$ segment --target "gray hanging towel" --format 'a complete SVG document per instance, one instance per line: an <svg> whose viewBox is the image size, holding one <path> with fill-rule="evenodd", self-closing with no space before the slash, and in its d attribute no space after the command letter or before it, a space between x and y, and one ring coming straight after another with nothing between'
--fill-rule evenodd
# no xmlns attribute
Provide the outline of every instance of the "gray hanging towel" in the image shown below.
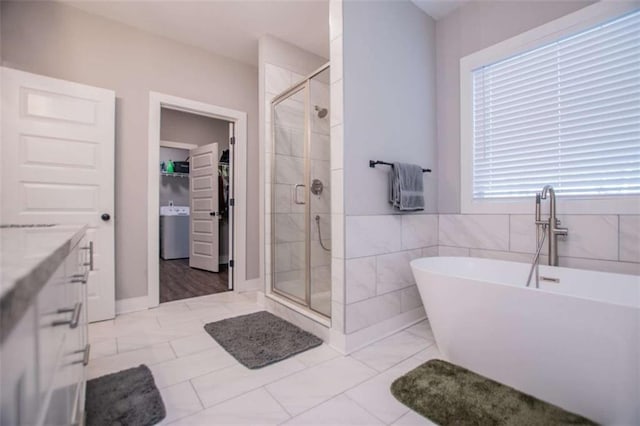
<svg viewBox="0 0 640 426"><path fill-rule="evenodd" d="M395 207L401 211L411 211L424 210L423 177L422 167L418 165L402 163L394 163L389 173L390 203Z"/></svg>

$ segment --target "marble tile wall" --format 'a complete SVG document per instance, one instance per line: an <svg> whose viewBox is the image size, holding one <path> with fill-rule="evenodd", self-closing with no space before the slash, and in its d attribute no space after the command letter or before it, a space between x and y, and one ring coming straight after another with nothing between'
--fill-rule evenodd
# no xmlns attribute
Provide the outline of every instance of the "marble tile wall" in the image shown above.
<svg viewBox="0 0 640 426"><path fill-rule="evenodd" d="M332 193L330 158L330 115L320 116L314 107L329 109L330 99L329 71L324 71L310 81L311 126L310 157L310 180L318 179L323 185L322 191L319 195L311 194L310 198L311 266L311 294L330 292L331 288L331 252L323 249L320 243L320 237L324 246L330 250L332 244L331 235L331 191ZM320 221L315 220L317 215Z"/></svg>
<svg viewBox="0 0 640 426"><path fill-rule="evenodd" d="M331 222L331 318L332 344L344 351L345 307L345 224L343 190L343 142L344 138L343 115L343 58L342 54L343 38L342 11L343 7L342 0L330 0L329 5L330 29L330 101L329 111L330 123L330 140Z"/></svg>
<svg viewBox="0 0 640 426"><path fill-rule="evenodd" d="M302 80L303 76L281 67L266 63L265 68L265 220L265 247L266 285L270 286L272 249L275 257L274 269L282 290L304 299L304 285L306 254L306 228L310 230L311 294L331 292L331 252L324 250L320 244L320 232L325 247L332 247L331 206L331 156L329 115L320 118L313 107L329 108L330 96L329 73L321 74L310 82L311 122L311 135L309 161L311 180L318 178L323 184L322 194L310 196L310 208L311 216L306 224L305 206L295 202L296 194L295 184L305 183L304 92L298 92L276 106L275 110L271 112L271 102L275 96ZM299 188L298 197L304 198L304 191ZM275 245L271 246L271 235L275 235ZM271 125L275 123L274 134L271 134ZM322 310L329 314L329 308ZM319 216L319 223L314 219ZM272 196L275 204L271 204Z"/></svg>
<svg viewBox="0 0 640 426"><path fill-rule="evenodd" d="M295 203L295 185L304 181L304 95L300 91L277 105L270 118L275 125L271 148L267 146L267 151L275 154L268 158L274 162L273 173L273 187L275 206L266 209L272 216L272 230L275 240L274 249L276 282L281 283L280 290L304 298L305 254L306 228L304 206ZM295 83L296 75L282 68L268 64L265 67L265 85L267 90L276 90L284 86L283 90ZM267 98L270 103L274 95L268 93ZM272 123L270 121L266 130L270 131Z"/></svg>
<svg viewBox="0 0 640 426"><path fill-rule="evenodd" d="M405 215L347 216L345 226L346 247L345 278L345 303L346 307L345 332L349 334L370 328L408 312L422 309L409 261L426 256L437 255L438 235L438 216L431 214Z"/></svg>
<svg viewBox="0 0 640 426"><path fill-rule="evenodd" d="M569 228L569 234L558 241L559 262L561 266L609 272L640 275L640 215L557 215L563 226ZM530 215L457 215L439 214L438 251L439 256L470 256L529 262L536 248L534 217ZM542 250L544 263L546 262L547 246L546 241Z"/></svg>
<svg viewBox="0 0 640 426"><path fill-rule="evenodd" d="M276 111L277 117L272 117L271 104L273 98L301 80L303 76L285 68L268 63L264 64L264 104L265 178L265 279L267 287L271 285L271 264L272 248L271 243L272 219L275 225L277 240L274 248L276 257L275 270L282 280L292 281L299 278L303 272L304 258L300 250L304 245L304 207L294 203L294 186L301 181L304 172L303 117L303 99L301 95L295 96L280 105ZM273 118L277 119L278 125L275 129L275 145L272 140L271 125ZM276 162L275 173L272 172L272 155ZM275 196L275 204L270 203Z"/></svg>
<svg viewBox="0 0 640 426"><path fill-rule="evenodd" d="M375 336L374 330L383 328L383 323L397 319L396 327L400 327L403 321L415 321L415 316L403 318L405 313L422 309L422 304L408 263L417 257L438 256L468 256L529 262L535 250L535 228L532 215L483 215L417 214L407 215L345 216L345 246L344 282L345 330L347 337L361 334ZM562 225L569 228L569 235L559 243L560 265L574 268L640 275L640 215L559 215ZM547 262L545 244L542 261Z"/></svg>

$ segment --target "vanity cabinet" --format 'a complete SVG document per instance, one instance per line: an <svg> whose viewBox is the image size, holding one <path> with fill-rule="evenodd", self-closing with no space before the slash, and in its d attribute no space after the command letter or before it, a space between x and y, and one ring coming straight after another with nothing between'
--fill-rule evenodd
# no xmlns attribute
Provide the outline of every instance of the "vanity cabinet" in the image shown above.
<svg viewBox="0 0 640 426"><path fill-rule="evenodd" d="M48 264L47 277L41 277L44 281L21 317L6 336L0 348L1 398L0 425L84 425L85 367L89 358L89 348L87 332L87 284L90 260L89 244L82 229L69 240L55 260L58 265Z"/></svg>

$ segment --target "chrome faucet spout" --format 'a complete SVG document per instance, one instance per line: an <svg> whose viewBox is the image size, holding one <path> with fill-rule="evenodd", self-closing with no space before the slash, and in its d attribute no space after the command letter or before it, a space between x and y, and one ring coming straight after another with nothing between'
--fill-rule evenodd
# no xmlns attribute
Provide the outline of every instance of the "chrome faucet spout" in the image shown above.
<svg viewBox="0 0 640 426"><path fill-rule="evenodd" d="M555 191L551 185L545 185L542 190L541 195L541 199L547 199L548 194L549 196L550 214L550 217L556 217L556 202Z"/></svg>
<svg viewBox="0 0 640 426"><path fill-rule="evenodd" d="M549 217L547 222L539 219L537 205L536 208L536 219L535 223L539 226L544 223L547 223L546 229L548 244L548 264L552 266L558 266L559 262L557 243L559 235L568 235L568 229L560 227L560 222L556 216L556 200L555 191L551 185L545 185L540 195L540 199L545 199L549 198ZM536 203L538 203L538 198L536 198Z"/></svg>

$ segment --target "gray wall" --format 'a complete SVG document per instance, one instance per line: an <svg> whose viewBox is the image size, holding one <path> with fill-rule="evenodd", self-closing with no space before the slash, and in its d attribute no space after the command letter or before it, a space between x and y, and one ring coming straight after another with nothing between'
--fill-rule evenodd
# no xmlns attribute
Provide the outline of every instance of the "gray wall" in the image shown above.
<svg viewBox="0 0 640 426"><path fill-rule="evenodd" d="M435 22L409 1L372 1L354 2L348 1L343 3L344 41L344 183L345 211L347 215L387 214L395 212L388 202L388 167L368 168L369 159L416 163L425 168L439 169L436 162L435 83ZM437 212L437 185L433 174L424 174L426 212Z"/></svg>
<svg viewBox="0 0 640 426"><path fill-rule="evenodd" d="M347 347L355 347L394 330L401 324L409 325L425 316L409 265L411 259L432 254L437 243L437 220L433 214L398 214L388 203L388 167L368 168L368 160L411 162L437 171L435 107L435 21L411 3L406 1L343 2L344 118L344 182L345 224L344 332L349 336ZM437 212L437 186L433 174L424 174L426 212Z"/></svg>
<svg viewBox="0 0 640 426"><path fill-rule="evenodd" d="M248 162L247 183L248 191L247 216L247 279L259 276L258 187L258 69L164 38L155 36L115 22L83 12L58 2L2 2L1 18L2 65L53 77L111 89L116 91L116 169L115 173L116 193L115 221L116 227L116 299L144 296L147 290L147 213L146 209L148 102L149 91L156 91L248 112Z"/></svg>
<svg viewBox="0 0 640 426"><path fill-rule="evenodd" d="M164 108L161 108L161 125L160 136L161 140L194 144L199 146L217 142L220 153L229 146L229 122L191 113Z"/></svg>
<svg viewBox="0 0 640 426"><path fill-rule="evenodd" d="M438 166L436 170L438 185L438 212L443 213L460 213L460 147L459 62L460 58L558 18L593 3L592 1L563 1L547 2L519 1L515 2L497 1L475 1L469 3L436 23L437 103L437 134Z"/></svg>

